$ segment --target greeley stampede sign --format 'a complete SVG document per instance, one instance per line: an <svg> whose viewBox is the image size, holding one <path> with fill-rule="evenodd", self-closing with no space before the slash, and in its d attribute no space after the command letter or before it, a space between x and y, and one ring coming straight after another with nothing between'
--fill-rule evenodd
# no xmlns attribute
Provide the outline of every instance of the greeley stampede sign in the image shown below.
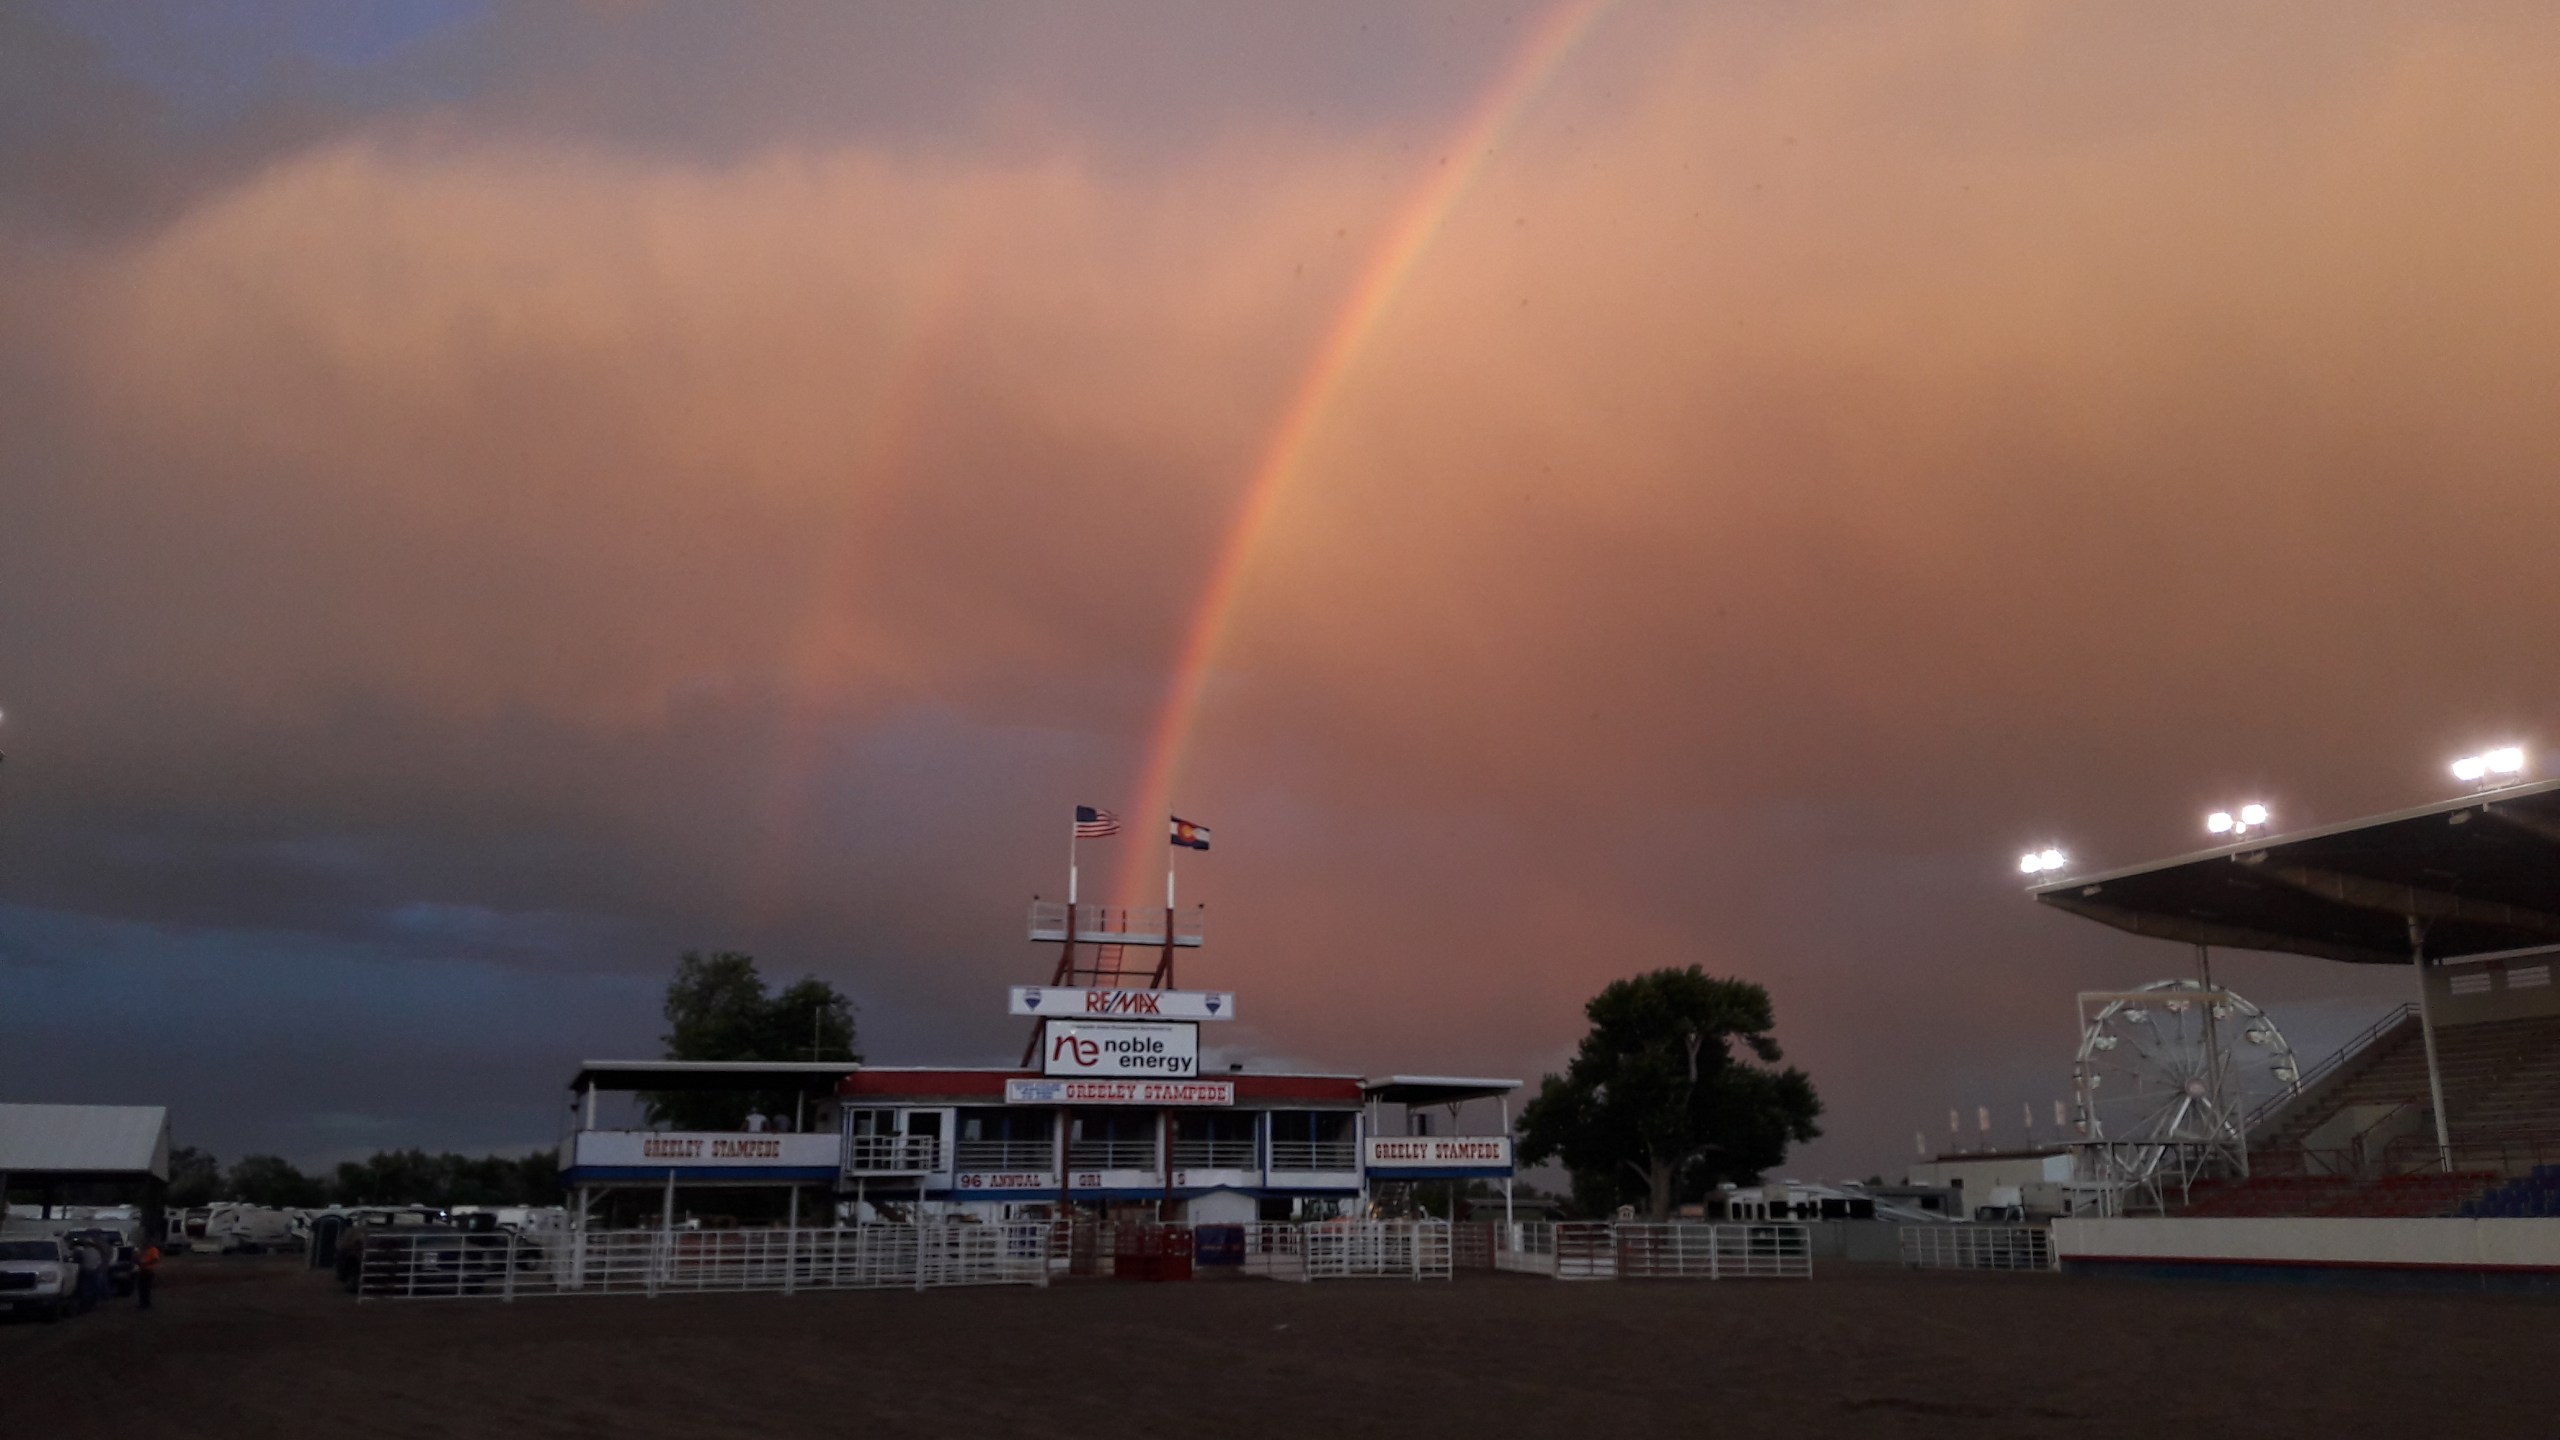
<svg viewBox="0 0 2560 1440"><path fill-rule="evenodd" d="M800 1133L581 1131L575 1136L574 1163L582 1167L677 1169L716 1167L805 1169L838 1167L843 1137L834 1132Z"/></svg>
<svg viewBox="0 0 2560 1440"><path fill-rule="evenodd" d="M1173 1106L1233 1106L1235 1099L1235 1082L1224 1080L1113 1080L1052 1078L1048 1079L1008 1079L1005 1083L1005 1103L1012 1105L1134 1105Z"/></svg>
<svg viewBox="0 0 2560 1440"><path fill-rule="evenodd" d="M1373 1136L1364 1141L1364 1158L1368 1173L1375 1177L1401 1179L1437 1179L1510 1176L1514 1170L1512 1140L1506 1136L1395 1137Z"/></svg>

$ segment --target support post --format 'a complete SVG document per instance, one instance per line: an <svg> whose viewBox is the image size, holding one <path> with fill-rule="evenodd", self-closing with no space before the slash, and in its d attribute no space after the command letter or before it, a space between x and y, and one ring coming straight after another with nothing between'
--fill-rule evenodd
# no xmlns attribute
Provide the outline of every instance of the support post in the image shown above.
<svg viewBox="0 0 2560 1440"><path fill-rule="evenodd" d="M786 1232L786 1246L782 1292L786 1297L794 1293L794 1273L796 1266L796 1251L800 1189L799 1185L795 1183L790 1186Z"/></svg>
<svg viewBox="0 0 2560 1440"><path fill-rule="evenodd" d="M2450 1172L2452 1168L2449 1123L2445 1105L2437 1043L2432 1024L2424 948L2425 923L2415 915L2406 920L2413 964L2419 983L2419 1010L2437 1143L2440 1171Z"/></svg>
<svg viewBox="0 0 2560 1440"><path fill-rule="evenodd" d="M1507 1174L1503 1179L1504 1221L1506 1238L1513 1234L1514 1221L1513 1212L1513 1177ZM1512 1138L1512 1124L1507 1094L1499 1098L1503 1123L1502 1132L1509 1142ZM1511 1147L1514 1153L1512 1167L1516 1172L1516 1142Z"/></svg>

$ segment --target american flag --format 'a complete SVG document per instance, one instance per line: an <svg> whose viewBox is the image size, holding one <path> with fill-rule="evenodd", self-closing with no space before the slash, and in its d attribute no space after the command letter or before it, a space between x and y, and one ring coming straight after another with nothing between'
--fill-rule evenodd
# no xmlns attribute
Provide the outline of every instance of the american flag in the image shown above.
<svg viewBox="0 0 2560 1440"><path fill-rule="evenodd" d="M1073 834L1077 838L1096 838L1116 834L1119 829L1119 820L1115 813L1088 806L1076 806L1074 814Z"/></svg>

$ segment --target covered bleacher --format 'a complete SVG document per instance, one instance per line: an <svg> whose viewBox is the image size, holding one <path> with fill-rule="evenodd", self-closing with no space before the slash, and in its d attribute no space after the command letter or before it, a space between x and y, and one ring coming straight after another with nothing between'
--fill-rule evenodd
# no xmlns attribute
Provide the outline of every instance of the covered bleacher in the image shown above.
<svg viewBox="0 0 2560 1440"><path fill-rule="evenodd" d="M2184 1213L2199 1216L2419 1216L2457 1214L2508 1181L2560 1174L2560 985L2551 983L2560 952L2560 780L2516 785L2345 824L2244 840L2173 859L2042 883L2030 891L2040 902L2132 933L2206 947L2287 952L2348 963L2412 966L2419 995L2305 1075L2298 1092L2250 1117L2247 1179L2196 1186ZM2531 1186L2513 1204L2539 1203Z"/></svg>

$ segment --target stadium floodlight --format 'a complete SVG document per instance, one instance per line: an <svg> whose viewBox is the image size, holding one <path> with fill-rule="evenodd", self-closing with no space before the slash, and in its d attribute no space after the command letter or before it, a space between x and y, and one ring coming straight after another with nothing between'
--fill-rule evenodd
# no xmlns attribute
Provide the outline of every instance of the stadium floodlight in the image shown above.
<svg viewBox="0 0 2560 1440"><path fill-rule="evenodd" d="M2253 802L2237 806L2236 811L2218 810L2206 816L2206 827L2211 834L2239 837L2264 828L2271 818L2269 808L2262 803Z"/></svg>
<svg viewBox="0 0 2560 1440"><path fill-rule="evenodd" d="M2455 760L2450 767L2452 774L2459 780L2485 789L2511 783L2522 776L2526 768L2526 756L2522 747L2509 745L2495 748Z"/></svg>
<svg viewBox="0 0 2560 1440"><path fill-rule="evenodd" d="M2059 849L2050 847L2035 851L2031 851L2021 855L2019 867L2021 873L2031 875L2057 872L2065 866L2067 858Z"/></svg>

